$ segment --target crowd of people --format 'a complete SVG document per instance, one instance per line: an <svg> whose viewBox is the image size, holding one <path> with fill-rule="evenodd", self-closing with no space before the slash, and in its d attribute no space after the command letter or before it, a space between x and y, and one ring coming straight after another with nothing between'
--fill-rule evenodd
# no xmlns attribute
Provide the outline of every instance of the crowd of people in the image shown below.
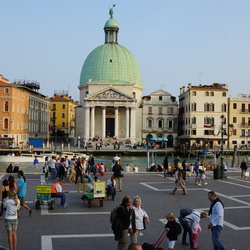
<svg viewBox="0 0 250 250"><path fill-rule="evenodd" d="M207 227L212 233L212 241L215 249L225 249L223 245L220 241L220 234L223 226L224 214L224 206L222 202L216 195L214 191L208 192L208 198L211 202L209 212L192 211L188 214L184 216L180 213L177 221L172 212L167 213L166 218L167 222L165 226L166 236L168 240L168 249L173 250L180 233L180 224L182 228L182 237L181 242L183 246L189 246L191 250L198 248L198 233L202 231L200 224L200 219L210 216L210 222ZM69 159L67 156L57 159L54 155L50 160L46 157L43 169L46 178L51 177L51 180L56 181L53 185L51 191L53 197L57 197L61 199L61 208L67 208L66 195L69 190L63 190L63 182L66 178L71 182L77 184L79 180L82 184L85 178L88 181L98 181L97 172L102 176L108 169L101 163L95 165L95 159L91 153L88 159L82 157ZM117 219L112 227L115 237L118 242L118 250L137 249L142 249L138 243L142 231L146 229L146 224L150 223L149 216L142 206L142 201L140 197L136 196L132 199L128 196L124 196L121 203L117 209L116 215ZM5 225L8 235L9 249L16 249L17 241L16 231L18 224L18 219L21 215L21 207L27 209L30 217L32 214L32 210L25 202L27 184L25 176L22 170L19 170L17 174L19 179L17 184L13 175L9 175L9 179L4 179L0 190L0 194L2 201L0 215L1 220L5 210ZM177 156L174 161L174 171L176 175L176 185L172 193L174 195L180 185L183 191L182 195L187 195L186 184L188 172L195 174L195 182L198 186L207 185L206 178L206 169L203 161L197 160L194 164L188 165L185 160L181 162L180 158ZM113 173L107 181L106 185L107 194L113 201L117 192L122 192L123 183L124 170L121 164L121 159L118 154L112 159L112 168L110 169ZM168 155L166 156L162 164L164 173L164 177L168 177L169 167ZM241 162L242 178L245 176L243 172L247 172L246 159ZM130 164L126 164L125 172L131 172ZM138 168L134 165L133 172L137 172ZM189 243L186 241L187 233L189 237ZM130 245L128 242L128 235L130 235Z"/></svg>

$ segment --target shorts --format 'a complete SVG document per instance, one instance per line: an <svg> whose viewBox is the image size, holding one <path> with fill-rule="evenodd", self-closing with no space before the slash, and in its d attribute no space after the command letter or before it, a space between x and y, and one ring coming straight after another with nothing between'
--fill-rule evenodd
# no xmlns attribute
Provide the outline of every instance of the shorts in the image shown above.
<svg viewBox="0 0 250 250"><path fill-rule="evenodd" d="M20 201L20 206L24 206L25 203L24 198L25 197L18 197L18 198Z"/></svg>
<svg viewBox="0 0 250 250"><path fill-rule="evenodd" d="M173 241L169 240L168 241L168 248L174 248L175 244L176 241L172 240Z"/></svg>
<svg viewBox="0 0 250 250"><path fill-rule="evenodd" d="M5 219L5 226L7 231L16 231L17 229L18 223L18 219Z"/></svg>

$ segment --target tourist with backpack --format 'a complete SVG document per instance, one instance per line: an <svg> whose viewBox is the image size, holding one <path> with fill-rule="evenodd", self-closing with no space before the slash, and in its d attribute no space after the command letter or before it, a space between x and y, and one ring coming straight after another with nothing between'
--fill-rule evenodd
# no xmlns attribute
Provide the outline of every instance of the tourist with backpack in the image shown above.
<svg viewBox="0 0 250 250"><path fill-rule="evenodd" d="M192 211L190 214L184 217L184 220L188 222L191 228L193 235L193 237L194 249L198 248L198 244L197 242L198 236L198 232L201 231L201 228L199 224L200 223L200 219L205 218L208 216L208 213L204 212Z"/></svg>
<svg viewBox="0 0 250 250"><path fill-rule="evenodd" d="M165 226L165 230L167 231L168 245L168 250L174 250L175 243L178 239L178 235L182 234L181 233L181 227L179 223L175 221L174 214L172 213L168 213L166 216L167 221L168 221L166 225Z"/></svg>
<svg viewBox="0 0 250 250"><path fill-rule="evenodd" d="M111 220L113 233L115 234L115 240L118 241L118 246L117 250L127 250L127 246L128 230L130 223L130 219L132 212L132 199L128 196L124 196L122 200L122 202L118 208L113 210L111 213Z"/></svg>
<svg viewBox="0 0 250 250"><path fill-rule="evenodd" d="M178 219L183 229L182 242L182 246L186 246L188 245L186 241L187 232L189 234L189 238L190 248L193 249L194 247L193 237L193 233L191 228L189 224L185 219L186 216L192 213L192 210L188 209L189 208L185 208L180 210L180 215Z"/></svg>

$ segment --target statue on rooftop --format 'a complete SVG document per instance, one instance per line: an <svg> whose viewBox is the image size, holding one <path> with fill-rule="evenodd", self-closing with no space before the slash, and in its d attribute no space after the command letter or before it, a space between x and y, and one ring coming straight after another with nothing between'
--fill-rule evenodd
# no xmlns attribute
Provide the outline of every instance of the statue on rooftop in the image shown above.
<svg viewBox="0 0 250 250"><path fill-rule="evenodd" d="M113 9L116 5L114 3L112 8L109 8L109 12L110 18L113 18Z"/></svg>

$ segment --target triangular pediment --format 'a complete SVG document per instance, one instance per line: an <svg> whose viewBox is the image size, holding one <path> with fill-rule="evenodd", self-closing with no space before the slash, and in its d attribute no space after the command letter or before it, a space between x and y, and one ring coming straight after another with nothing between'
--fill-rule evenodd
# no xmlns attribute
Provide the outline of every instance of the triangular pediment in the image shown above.
<svg viewBox="0 0 250 250"><path fill-rule="evenodd" d="M159 90L158 90L150 94L152 96L162 96L160 95L165 96L171 96L171 94L161 89Z"/></svg>
<svg viewBox="0 0 250 250"><path fill-rule="evenodd" d="M123 101L130 101L132 102L136 100L132 97L112 87L107 87L109 88L106 88L85 98L85 101L99 101L97 100L106 101L118 101L116 100Z"/></svg>

